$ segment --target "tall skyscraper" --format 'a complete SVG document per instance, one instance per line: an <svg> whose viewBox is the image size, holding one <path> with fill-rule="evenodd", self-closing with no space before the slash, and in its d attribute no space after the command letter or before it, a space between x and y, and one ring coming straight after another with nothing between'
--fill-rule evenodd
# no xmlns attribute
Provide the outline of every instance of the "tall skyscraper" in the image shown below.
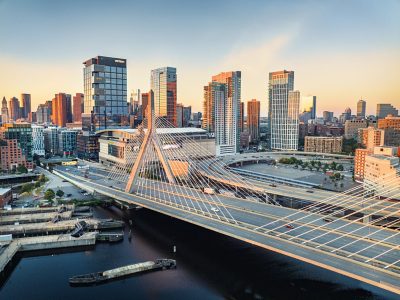
<svg viewBox="0 0 400 300"><path fill-rule="evenodd" d="M139 117L140 117L142 121L147 115L147 108L150 100L151 92L147 93L142 93L141 96L141 101Z"/></svg>
<svg viewBox="0 0 400 300"><path fill-rule="evenodd" d="M21 116L19 117L27 119L29 115L31 112L31 95L29 94L21 94L21 105L22 103L21 112Z"/></svg>
<svg viewBox="0 0 400 300"><path fill-rule="evenodd" d="M283 70L269 73L269 108L268 112L269 132L270 139L269 144L271 149L280 150L297 150L298 146L299 128L299 121L298 117L299 113L299 101L300 93L297 91L293 92L294 86L294 72Z"/></svg>
<svg viewBox="0 0 400 300"><path fill-rule="evenodd" d="M241 102L240 105L239 123L239 133L242 134L240 133L244 132L244 110L245 110L244 106L244 102Z"/></svg>
<svg viewBox="0 0 400 300"><path fill-rule="evenodd" d="M398 116L398 111L395 107L390 104L377 104L377 111L376 115L378 119L384 118L388 116L389 115L396 117Z"/></svg>
<svg viewBox="0 0 400 300"><path fill-rule="evenodd" d="M3 97L2 104L1 114L2 116L2 123L4 124L9 122L9 114L7 105L7 101L5 97Z"/></svg>
<svg viewBox="0 0 400 300"><path fill-rule="evenodd" d="M177 79L176 68L170 67L163 67L151 71L151 89L154 94L154 112L156 116L164 118L168 121L173 125L177 126L176 116L177 94Z"/></svg>
<svg viewBox="0 0 400 300"><path fill-rule="evenodd" d="M241 71L233 71L231 72L223 72L212 77L212 83L219 83L216 87L219 94L214 98L215 122L216 153L218 156L227 155L232 155L239 152L240 144L239 124L241 96Z"/></svg>
<svg viewBox="0 0 400 300"><path fill-rule="evenodd" d="M215 133L215 110L214 101L215 97L219 97L220 89L222 89L222 93L224 91L225 87L220 88L222 87L216 83L211 82L206 86L204 86L203 91L204 100L203 101L202 127L205 130L209 133Z"/></svg>
<svg viewBox="0 0 400 300"><path fill-rule="evenodd" d="M302 96L301 99L301 107L302 105L301 113L309 113L310 115L310 119L315 119L316 117L316 96Z"/></svg>
<svg viewBox="0 0 400 300"><path fill-rule="evenodd" d="M122 121L128 116L127 97L127 78L126 59L116 58L110 57L98 56L84 62L84 113L82 116L82 128L85 130L94 131L108 127L113 127L120 126Z"/></svg>
<svg viewBox="0 0 400 300"><path fill-rule="evenodd" d="M184 127L183 124L183 108L184 108L183 104L179 103L177 103L176 108L176 126L179 127Z"/></svg>
<svg viewBox="0 0 400 300"><path fill-rule="evenodd" d="M250 142L254 143L258 141L259 139L260 117L260 101L255 100L257 99L253 99L247 102L247 126L250 138Z"/></svg>
<svg viewBox="0 0 400 300"><path fill-rule="evenodd" d="M365 118L366 114L366 101L362 100L359 100L357 103L357 117L364 118Z"/></svg>
<svg viewBox="0 0 400 300"><path fill-rule="evenodd" d="M53 98L52 103L52 111L51 120L53 124L58 126L61 127L65 127L67 122L67 97L65 93L57 93L59 94L55 94L55 98Z"/></svg>
<svg viewBox="0 0 400 300"><path fill-rule="evenodd" d="M70 94L66 94L66 117L67 123L71 123L73 122L72 107L72 101L71 96Z"/></svg>
<svg viewBox="0 0 400 300"><path fill-rule="evenodd" d="M9 115L10 119L15 121L16 120L20 118L20 104L19 100L15 97L12 97L9 101Z"/></svg>
<svg viewBox="0 0 400 300"><path fill-rule="evenodd" d="M84 94L80 93L76 93L75 97L74 95L73 98L73 122L80 122L82 121L82 117L84 101Z"/></svg>
<svg viewBox="0 0 400 300"><path fill-rule="evenodd" d="M37 109L36 113L37 123L40 124L46 123L50 122L51 113L49 107L47 103L43 104L40 104Z"/></svg>

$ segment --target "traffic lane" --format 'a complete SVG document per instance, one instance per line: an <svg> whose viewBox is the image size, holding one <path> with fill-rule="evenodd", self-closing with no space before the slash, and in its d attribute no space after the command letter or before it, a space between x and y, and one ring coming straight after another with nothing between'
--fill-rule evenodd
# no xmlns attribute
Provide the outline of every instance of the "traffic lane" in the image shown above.
<svg viewBox="0 0 400 300"><path fill-rule="evenodd" d="M158 191L144 186L140 194L149 197L154 197L166 203L172 203L174 202L187 207L190 209L198 209L201 205L205 206L207 211L212 212L220 218L228 218L231 216L238 222L246 223L256 227L266 223L276 221L276 219L264 216L251 214L251 213L229 208L229 216L223 213L224 209L216 203L209 203L189 198L187 195L172 195L172 201L168 191ZM364 251L359 255L365 256L367 260L385 252L390 248L384 246L378 245L368 248L368 247L374 244L370 241L361 240L356 243L350 244L357 239L350 237L342 237L337 233L330 233L307 226L299 227L299 234L302 234L301 239L305 241L313 240L313 243L321 245L329 242L339 237L341 238L331 243L328 247L332 249L336 249L343 246L349 245L341 250L342 251L351 254L362 249L369 248ZM383 263L389 264L398 260L400 256L400 251L392 251L381 256L377 259ZM294 229L289 229L285 227L285 223L278 220L277 222L282 226L272 231L295 238ZM212 210L213 207L218 209L218 211Z"/></svg>
<svg viewBox="0 0 400 300"><path fill-rule="evenodd" d="M263 203L250 201L243 199L221 195L211 195L197 192L208 198L213 200L217 205L220 200L225 205L229 205L242 208L244 210L249 210L263 214L271 214L275 216L279 219L284 219L286 224L294 221L315 226L320 226L327 230L334 230L339 228L340 231L346 234L350 234L361 237L367 236L372 239L381 240L385 239L386 242L396 245L400 245L400 234L394 236L398 231L386 229L382 227L374 227L358 222L354 222L349 220L333 218L333 222L327 222L322 220L330 216L316 214L304 211ZM163 183L158 183L156 188L171 189L172 191L171 185ZM189 188L183 187L178 187L182 191L186 191L186 195L190 195ZM281 226L274 223L270 226L276 227ZM260 226L271 223L269 222L260 225ZM296 232L299 229L295 228Z"/></svg>

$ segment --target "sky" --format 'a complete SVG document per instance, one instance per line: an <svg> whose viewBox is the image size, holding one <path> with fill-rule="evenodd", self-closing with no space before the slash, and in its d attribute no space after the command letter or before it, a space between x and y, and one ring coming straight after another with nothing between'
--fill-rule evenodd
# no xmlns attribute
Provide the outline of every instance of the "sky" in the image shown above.
<svg viewBox="0 0 400 300"><path fill-rule="evenodd" d="M47 0L0 0L0 97L10 98L25 93L32 93L32 109L36 110L37 105L53 98L55 93L62 92L73 94L83 91L83 61L98 55L127 58L128 92L135 89L148 90L150 85L150 70L158 67L169 66L177 68L178 84L178 102L192 106L193 111L202 111L203 88L211 79L212 75L225 71L242 71L242 101L253 99L261 100L261 116L267 115L268 72L286 69L295 71L295 88L303 95L317 95L317 114L321 115L324 110L334 111L336 115L342 113L347 106L356 112L356 102L361 98L367 100L367 114L375 114L377 103L390 103L400 109L400 0L295 1L261 0L196 0L109 1Z"/></svg>

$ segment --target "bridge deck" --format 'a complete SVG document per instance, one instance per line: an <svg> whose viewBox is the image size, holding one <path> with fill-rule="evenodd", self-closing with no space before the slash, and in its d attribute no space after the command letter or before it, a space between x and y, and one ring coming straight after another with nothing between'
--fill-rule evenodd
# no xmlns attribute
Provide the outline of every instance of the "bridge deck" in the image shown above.
<svg viewBox="0 0 400 300"><path fill-rule="evenodd" d="M346 256L367 246L377 240L382 240L394 231L384 229L366 239L356 240L367 233L369 227L363 228L329 244L328 243L344 233L349 233L357 229L360 224L351 224L337 232L328 233L322 229L316 229L317 223L306 225L315 215L306 216L302 221L303 225L296 226L293 230L289 230L284 226L288 221L280 220L294 213L291 209L226 197L219 196L221 203L219 214L211 214L204 212L215 206L215 201L200 201L183 194L175 195L171 185L163 186L157 181L158 191L156 196L154 188L141 188L141 194L129 194L122 191L123 183L109 183L106 178L99 176L92 176L88 179L77 173L63 171L59 167L57 173L81 188L100 193L118 200L136 204L209 229L265 248L330 270L400 294L400 275L398 263L388 269L381 268L383 265L395 262L400 258L400 253L398 249L369 262L365 262L366 259L371 258L394 245L399 245L399 240L395 237L388 239L378 247L372 247L350 258ZM271 228L267 227L263 230L255 230L257 227L272 222L278 222L282 225L279 229L269 232ZM352 241L356 242L336 252L332 250ZM228 209L234 219L223 216L224 209ZM326 224L327 228L341 225L336 223ZM172 203L170 198L174 195L176 202ZM213 196L207 195L211 200ZM296 237L299 233L303 236ZM342 219L341 222L349 222Z"/></svg>

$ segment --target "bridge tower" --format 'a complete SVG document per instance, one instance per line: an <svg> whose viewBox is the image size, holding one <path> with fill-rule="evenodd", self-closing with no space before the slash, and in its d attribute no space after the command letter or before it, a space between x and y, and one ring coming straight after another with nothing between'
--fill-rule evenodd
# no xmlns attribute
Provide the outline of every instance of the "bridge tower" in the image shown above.
<svg viewBox="0 0 400 300"><path fill-rule="evenodd" d="M175 178L171 168L166 157L160 147L160 141L157 135L156 124L156 117L154 111L154 96L153 91L150 91L149 95L150 100L146 111L147 127L142 143L140 147L138 155L130 173L125 190L125 192L131 193L134 192L136 180L138 176L143 162L143 158L150 147L154 147L155 151L160 162L165 172L167 179L169 183L175 183Z"/></svg>

